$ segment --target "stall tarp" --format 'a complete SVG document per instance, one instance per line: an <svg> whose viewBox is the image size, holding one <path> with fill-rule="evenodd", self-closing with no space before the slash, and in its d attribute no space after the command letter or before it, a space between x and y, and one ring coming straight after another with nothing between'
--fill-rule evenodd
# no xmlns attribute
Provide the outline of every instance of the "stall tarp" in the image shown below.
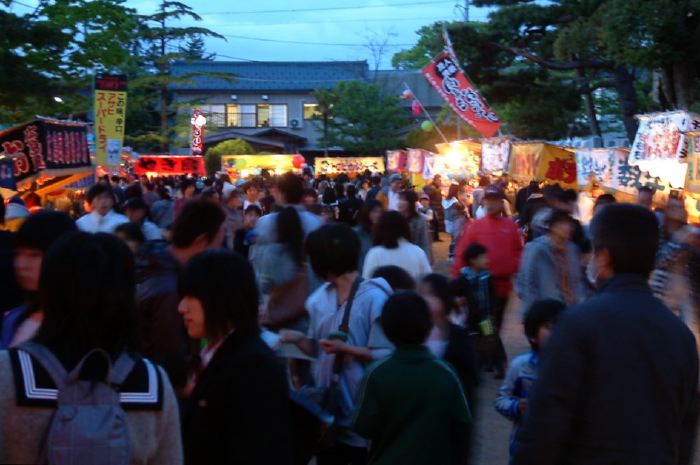
<svg viewBox="0 0 700 465"><path fill-rule="evenodd" d="M141 155L134 165L134 172L139 175L154 173L161 175L182 175L191 174L203 176L206 175L206 171L203 157L199 156L154 155Z"/></svg>
<svg viewBox="0 0 700 465"><path fill-rule="evenodd" d="M317 157L315 160L315 171L317 175L325 174L330 175L344 173L350 174L363 173L366 169L374 173L383 173L385 170L385 165L382 157Z"/></svg>
<svg viewBox="0 0 700 465"><path fill-rule="evenodd" d="M542 179L553 183L557 183L566 188L578 188L576 165L576 157L574 152L552 145L544 144L543 151L539 159L536 179Z"/></svg>
<svg viewBox="0 0 700 465"><path fill-rule="evenodd" d="M88 149L87 138L87 129L85 124L51 120L43 118L0 132L0 155L4 155L12 158L14 162L14 177L18 184L31 181L41 172L45 175L60 175L83 171L91 166Z"/></svg>
<svg viewBox="0 0 700 465"><path fill-rule="evenodd" d="M700 193L700 132L688 134L689 140L689 145L688 168L686 184L686 189L691 192L696 193Z"/></svg>
<svg viewBox="0 0 700 465"><path fill-rule="evenodd" d="M630 153L625 149L614 149L614 158L613 171L610 185L603 186L621 192L632 195L636 195L639 188L644 186L652 188L657 192L655 199L658 202L663 202L663 199L668 197L669 193L673 188L667 180L661 177L651 175L649 172L642 171L639 166L630 164L628 158Z"/></svg>
<svg viewBox="0 0 700 465"><path fill-rule="evenodd" d="M586 186L591 178L603 185L608 185L612 182L613 170L615 159L615 153L614 149L575 149L578 184L582 187Z"/></svg>
<svg viewBox="0 0 700 465"><path fill-rule="evenodd" d="M688 148L684 132L693 131L700 131L700 115L682 111L669 112L637 116L640 123L630 154L629 161L632 165L642 162L648 162L676 160L682 163L687 162ZM652 171L655 166L651 165Z"/></svg>
<svg viewBox="0 0 700 465"><path fill-rule="evenodd" d="M408 149L408 156L407 167L409 173L423 173L425 154L426 156L427 151L422 149Z"/></svg>
<svg viewBox="0 0 700 465"><path fill-rule="evenodd" d="M544 149L544 143L534 142L536 143L514 143L512 147L510 163L510 173L516 180L525 181L529 181L536 178L539 159Z"/></svg>
<svg viewBox="0 0 700 465"><path fill-rule="evenodd" d="M387 152L387 169L390 171L405 171L407 167L407 152L402 150L391 150Z"/></svg>
<svg viewBox="0 0 700 465"><path fill-rule="evenodd" d="M512 143L510 139L504 138L498 138L494 139L487 139L482 142L481 155L481 168L483 172L497 174L507 171L510 157Z"/></svg>
<svg viewBox="0 0 700 465"><path fill-rule="evenodd" d="M245 177L251 174L255 174L252 170L269 170L277 174L282 174L286 172L294 170L293 160L295 155L291 154L270 155L264 154L258 155L228 155L222 156L222 170L231 172L237 171L240 176Z"/></svg>

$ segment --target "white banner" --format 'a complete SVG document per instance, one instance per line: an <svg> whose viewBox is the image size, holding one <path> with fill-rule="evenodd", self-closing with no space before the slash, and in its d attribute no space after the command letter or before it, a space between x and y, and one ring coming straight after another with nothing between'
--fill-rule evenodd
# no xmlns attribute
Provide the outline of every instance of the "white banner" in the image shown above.
<svg viewBox="0 0 700 465"><path fill-rule="evenodd" d="M483 172L490 173L501 173L508 170L511 148L511 140L495 139L482 142L481 161L481 168Z"/></svg>
<svg viewBox="0 0 700 465"><path fill-rule="evenodd" d="M613 166L615 162L615 153L613 150L601 149L576 149L577 179L578 184L582 187L586 186L591 178L604 185L611 185L613 174Z"/></svg>

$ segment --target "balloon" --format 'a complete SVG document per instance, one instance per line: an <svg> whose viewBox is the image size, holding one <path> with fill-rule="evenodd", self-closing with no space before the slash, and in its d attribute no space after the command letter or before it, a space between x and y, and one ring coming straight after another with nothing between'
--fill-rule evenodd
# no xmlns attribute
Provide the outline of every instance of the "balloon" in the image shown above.
<svg viewBox="0 0 700 465"><path fill-rule="evenodd" d="M298 154L293 157L292 161L293 167L300 170L305 162L304 156Z"/></svg>
<svg viewBox="0 0 700 465"><path fill-rule="evenodd" d="M434 126L432 122L426 120L421 123L421 129L426 132L429 132L433 130L434 128Z"/></svg>
<svg viewBox="0 0 700 465"><path fill-rule="evenodd" d="M412 91L408 89L407 89L403 91L401 98L405 100L410 100L414 98Z"/></svg>
<svg viewBox="0 0 700 465"><path fill-rule="evenodd" d="M245 159L239 158L237 159L236 160L235 165L238 170L242 170L246 168L247 164L247 162Z"/></svg>

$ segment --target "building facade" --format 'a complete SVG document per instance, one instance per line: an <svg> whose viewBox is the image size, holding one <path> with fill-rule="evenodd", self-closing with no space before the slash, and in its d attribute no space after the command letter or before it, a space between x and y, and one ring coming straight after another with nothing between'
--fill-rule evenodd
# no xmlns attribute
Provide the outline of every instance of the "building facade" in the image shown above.
<svg viewBox="0 0 700 465"><path fill-rule="evenodd" d="M251 144L256 150L277 153L301 153L312 157L322 153L322 123L317 119L318 105L312 94L315 89L332 89L341 81L377 82L387 94L400 96L407 83L429 111L437 113L443 102L418 71L383 71L371 73L366 61L320 62L250 62L196 61L173 64L173 76L187 77L187 82L178 84L173 89L175 102L183 113L189 114L192 108L202 109L207 114L207 132L204 143L208 147L229 139L242 139ZM346 153L341 147L328 149L335 154ZM410 102L402 100L402 104L410 113Z"/></svg>

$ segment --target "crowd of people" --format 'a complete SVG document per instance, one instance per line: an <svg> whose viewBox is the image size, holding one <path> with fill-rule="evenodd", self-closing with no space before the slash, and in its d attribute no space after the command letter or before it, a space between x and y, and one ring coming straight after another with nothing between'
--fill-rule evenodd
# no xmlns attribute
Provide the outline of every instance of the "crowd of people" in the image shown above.
<svg viewBox="0 0 700 465"><path fill-rule="evenodd" d="M325 177L304 174L262 175L234 184L226 175L213 179L104 177L64 211L16 196L0 203L0 283L0 463L54 463L75 456L82 463L98 463L107 452L120 464L309 464L328 465L473 463L475 420L479 418L477 386L486 375L503 381L493 396L496 410L515 424L509 447L512 464L690 463L698 418L698 354L691 327L697 319L700 299L700 228L689 224L681 195L671 195L665 208L653 210L653 190L641 188L636 202L622 202L606 192L578 192L535 182L516 190L507 175L444 184L439 175L419 189L398 174ZM532 351L509 360L500 334L509 302L514 302ZM433 245L449 236L449 271L440 274ZM87 407L111 402L113 408L98 411Z"/></svg>

